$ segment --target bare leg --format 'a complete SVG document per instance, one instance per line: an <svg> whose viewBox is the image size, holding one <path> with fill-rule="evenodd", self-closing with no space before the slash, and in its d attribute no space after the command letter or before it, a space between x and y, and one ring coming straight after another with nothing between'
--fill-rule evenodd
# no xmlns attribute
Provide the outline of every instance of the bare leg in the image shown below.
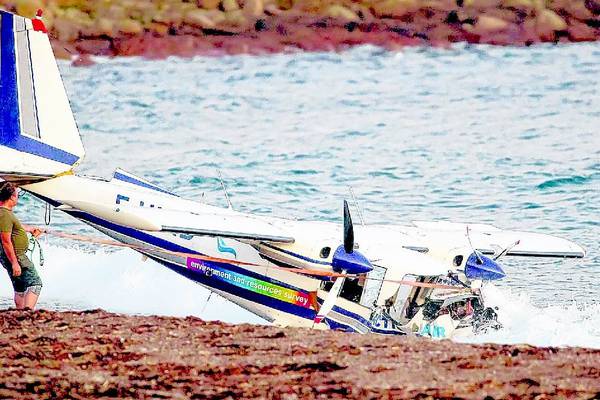
<svg viewBox="0 0 600 400"><path fill-rule="evenodd" d="M33 310L35 307L37 303L39 295L34 292L35 291L27 290L24 297L24 308L27 308Z"/></svg>
<svg viewBox="0 0 600 400"><path fill-rule="evenodd" d="M14 295L14 299L16 308L19 309L23 309L25 306L25 295L22 293L15 292Z"/></svg>

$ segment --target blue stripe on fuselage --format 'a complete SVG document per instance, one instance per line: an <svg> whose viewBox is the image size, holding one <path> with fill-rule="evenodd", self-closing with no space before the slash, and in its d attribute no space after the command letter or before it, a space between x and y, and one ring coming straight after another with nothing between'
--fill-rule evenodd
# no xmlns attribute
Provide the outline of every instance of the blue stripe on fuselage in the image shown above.
<svg viewBox="0 0 600 400"><path fill-rule="evenodd" d="M64 210L68 213L89 222L103 227L124 235L128 236L145 243L170 251L192 254L205 255L195 250L190 249L171 242L140 231L135 229L115 224L85 212L77 210ZM305 290L299 288L240 267L232 264L203 261L207 266L226 266L228 270L261 280L290 289L307 293Z"/></svg>
<svg viewBox="0 0 600 400"><path fill-rule="evenodd" d="M117 172L112 177L121 181L126 182L142 187L150 189L167 194L178 197L180 197L175 194L170 192L159 187L139 180L134 178L134 177Z"/></svg>
<svg viewBox="0 0 600 400"><path fill-rule="evenodd" d="M246 300L287 313L301 318L310 320L314 319L316 313L314 309L310 309L277 299L239 287L221 280L212 279L204 274L186 268L182 268L180 265L149 255L149 257L162 264L179 274L191 280L214 289L223 291ZM202 262L209 267L216 264L204 261ZM267 280L267 277L263 277L263 280ZM230 265L225 263L229 269Z"/></svg>
<svg viewBox="0 0 600 400"><path fill-rule="evenodd" d="M293 252L288 250L282 249L278 247L268 243L262 242L261 245L294 257L302 260L305 261L317 264L330 266L332 264L329 262L323 261L310 258Z"/></svg>
<svg viewBox="0 0 600 400"><path fill-rule="evenodd" d="M170 262L148 254L148 256L183 276L194 281L256 303L305 319L313 320L316 314L315 310L302 307L241 288L223 281L208 279L205 275L183 267L178 264ZM69 214L77 218L103 227L118 233L166 250L202 255L196 251L131 228L115 224L79 210L64 210ZM306 293L306 291L285 283L231 264L202 261L209 267L215 266L219 268L226 267L228 270L294 290ZM356 320L369 328L371 327L369 322L359 315L351 312L338 306L334 306L334 311ZM342 323L326 318L327 322L334 329L356 331L356 329ZM32 194L56 207L61 203L40 195L33 193Z"/></svg>

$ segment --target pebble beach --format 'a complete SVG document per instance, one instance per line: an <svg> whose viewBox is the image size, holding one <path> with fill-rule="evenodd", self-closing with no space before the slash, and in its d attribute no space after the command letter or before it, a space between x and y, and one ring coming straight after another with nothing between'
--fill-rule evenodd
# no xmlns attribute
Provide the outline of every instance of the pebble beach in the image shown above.
<svg viewBox="0 0 600 400"><path fill-rule="evenodd" d="M13 399L90 398L126 398L215 399L250 398L288 399L345 398L366 399L383 398L406 399L600 399L600 350L496 344L474 345L415 338L366 335L242 324L232 325L219 322L207 322L195 317L184 318L120 315L97 310L72 312L1 310L0 315L0 397Z"/></svg>

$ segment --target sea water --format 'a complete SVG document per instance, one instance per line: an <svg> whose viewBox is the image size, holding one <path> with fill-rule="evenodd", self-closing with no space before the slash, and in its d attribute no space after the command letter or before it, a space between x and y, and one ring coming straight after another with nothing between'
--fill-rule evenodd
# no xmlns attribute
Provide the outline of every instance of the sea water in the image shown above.
<svg viewBox="0 0 600 400"><path fill-rule="evenodd" d="M342 199L349 198L348 187L353 188L367 223L409 224L414 219L488 223L503 228L553 234L575 241L588 249L584 260L504 259L508 278L485 288L487 301L497 306L504 330L466 340L600 347L600 44L523 47L456 46L450 49L411 48L394 53L367 46L340 53L299 53L268 56L236 56L150 61L135 58L101 59L92 67L76 68L64 63L60 66L87 152L79 172L107 177L119 166L187 198L226 206L217 174L220 170L235 210L312 220L342 221ZM45 265L39 269L45 284L39 306L55 309L99 308L133 314L193 315L232 322L258 322L262 320L152 261L145 261L133 251L108 249L50 238L43 240ZM38 201L24 195L18 208L20 218L30 223L44 224L44 206ZM101 236L86 226L55 210L50 228L66 232ZM7 278L0 279L0 307L11 306L11 289Z"/></svg>

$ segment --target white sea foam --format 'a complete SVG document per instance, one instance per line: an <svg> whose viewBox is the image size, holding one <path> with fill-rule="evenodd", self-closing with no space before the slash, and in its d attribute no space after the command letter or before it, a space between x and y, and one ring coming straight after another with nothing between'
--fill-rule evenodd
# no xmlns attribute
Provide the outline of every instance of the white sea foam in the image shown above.
<svg viewBox="0 0 600 400"><path fill-rule="evenodd" d="M480 343L489 342L513 344L523 343L541 346L572 346L600 348L600 303L579 303L575 298L567 304L563 303L541 307L534 305L527 293L518 293L506 288L501 288L491 285L485 288L484 293L487 305L497 307L500 322L504 325L500 330L460 340L472 343Z"/></svg>
<svg viewBox="0 0 600 400"><path fill-rule="evenodd" d="M174 316L194 315L209 320L220 320L233 323L248 322L264 324L263 320L213 293L207 305L209 291L152 260L143 261L141 255L130 250L86 252L73 248L67 248L45 245L44 249L45 265L38 269L44 284L39 307L51 309L81 309L100 308L114 312L133 314L152 314ZM0 278L0 305L10 306L11 288L7 277Z"/></svg>

